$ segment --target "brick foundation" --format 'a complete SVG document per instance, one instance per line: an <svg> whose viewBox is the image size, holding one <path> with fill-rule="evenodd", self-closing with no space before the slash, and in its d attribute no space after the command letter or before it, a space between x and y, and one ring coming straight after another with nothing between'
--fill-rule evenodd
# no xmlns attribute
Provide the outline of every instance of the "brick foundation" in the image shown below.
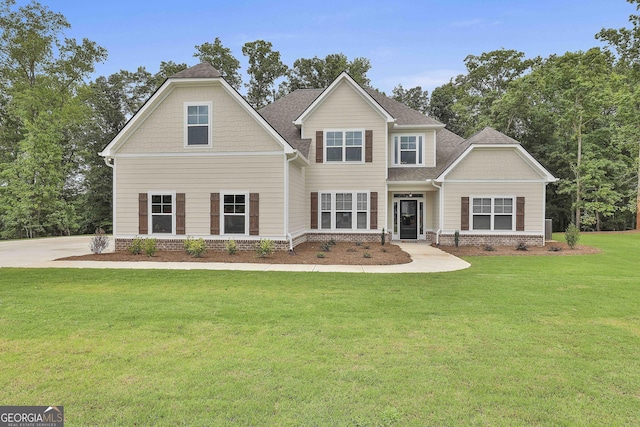
<svg viewBox="0 0 640 427"><path fill-rule="evenodd" d="M333 239L337 242L379 242L382 236L377 233L350 233L342 234L320 233L307 233L299 235L294 238L292 243L294 248L300 244L307 242L327 242ZM156 238L157 246L157 250L168 251L184 251L184 238L174 238L168 239ZM226 244L231 239L210 239L204 238L208 250L221 252L226 251ZM239 251L250 251L254 250L259 240L248 240L234 239ZM126 251L131 245L134 239L130 238L115 238L115 251ZM276 251L289 251L289 240L274 240L275 248ZM391 242L391 233L386 233L386 240Z"/></svg>
<svg viewBox="0 0 640 427"><path fill-rule="evenodd" d="M524 243L529 246L544 246L544 235L492 235L470 234L463 234L461 233L459 237L459 246L483 246L487 245L498 246L516 246L521 243ZM454 234L440 234L440 245L447 246L455 246Z"/></svg>

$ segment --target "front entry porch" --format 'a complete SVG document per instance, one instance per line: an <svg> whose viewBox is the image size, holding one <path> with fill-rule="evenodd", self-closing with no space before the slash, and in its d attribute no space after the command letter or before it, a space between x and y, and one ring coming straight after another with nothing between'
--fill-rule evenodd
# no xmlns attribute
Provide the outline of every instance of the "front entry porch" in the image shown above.
<svg viewBox="0 0 640 427"><path fill-rule="evenodd" d="M426 200L424 193L392 193L393 217L393 233L392 238L395 240L426 240L425 230L426 214Z"/></svg>

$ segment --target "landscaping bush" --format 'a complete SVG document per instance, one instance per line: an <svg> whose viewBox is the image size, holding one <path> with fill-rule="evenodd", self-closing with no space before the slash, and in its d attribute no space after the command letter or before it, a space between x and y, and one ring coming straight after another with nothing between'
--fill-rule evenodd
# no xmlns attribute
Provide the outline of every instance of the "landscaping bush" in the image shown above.
<svg viewBox="0 0 640 427"><path fill-rule="evenodd" d="M187 253L199 259L205 253L207 249L206 244L203 238L196 239L192 239L188 237L184 242L184 247Z"/></svg>
<svg viewBox="0 0 640 427"><path fill-rule="evenodd" d="M153 257L156 254L157 250L157 240L155 239L145 239L144 242L144 250L145 254L149 257Z"/></svg>
<svg viewBox="0 0 640 427"><path fill-rule="evenodd" d="M528 248L526 244L527 243L521 242L516 246L516 250L521 251L528 251Z"/></svg>
<svg viewBox="0 0 640 427"><path fill-rule="evenodd" d="M484 248L485 251L490 251L492 252L496 250L492 245L485 245Z"/></svg>
<svg viewBox="0 0 640 427"><path fill-rule="evenodd" d="M570 223L565 232L565 239L568 246L572 249L574 249L580 238L580 230L574 225L576 224Z"/></svg>
<svg viewBox="0 0 640 427"><path fill-rule="evenodd" d="M363 257L369 259L367 258L371 258L372 257L370 253L368 252L364 252Z"/></svg>
<svg viewBox="0 0 640 427"><path fill-rule="evenodd" d="M332 245L328 242L320 245L320 250L321 250L325 252L329 252L331 248Z"/></svg>
<svg viewBox="0 0 640 427"><path fill-rule="evenodd" d="M275 249L275 244L272 240L268 239L264 239L260 240L256 245L256 251L259 257L263 258L273 253Z"/></svg>
<svg viewBox="0 0 640 427"><path fill-rule="evenodd" d="M317 258L321 258L322 259L326 257L326 254L322 252L320 252L316 254Z"/></svg>
<svg viewBox="0 0 640 427"><path fill-rule="evenodd" d="M457 229L454 233L454 244L456 248L459 247L459 241L460 233Z"/></svg>
<svg viewBox="0 0 640 427"><path fill-rule="evenodd" d="M135 238L134 238L129 249L128 249L131 254L136 255L143 253L145 240L143 238L137 237Z"/></svg>
<svg viewBox="0 0 640 427"><path fill-rule="evenodd" d="M100 254L107 248L109 244L109 238L105 235L105 231L101 228L95 230L94 236L91 239L89 246L90 250L95 254Z"/></svg>
<svg viewBox="0 0 640 427"><path fill-rule="evenodd" d="M225 246L227 251L229 255L233 255L238 251L238 247L236 242L232 239L230 239L226 244Z"/></svg>
<svg viewBox="0 0 640 427"><path fill-rule="evenodd" d="M386 242L386 237L385 230L383 227L381 234L381 245L384 246Z"/></svg>

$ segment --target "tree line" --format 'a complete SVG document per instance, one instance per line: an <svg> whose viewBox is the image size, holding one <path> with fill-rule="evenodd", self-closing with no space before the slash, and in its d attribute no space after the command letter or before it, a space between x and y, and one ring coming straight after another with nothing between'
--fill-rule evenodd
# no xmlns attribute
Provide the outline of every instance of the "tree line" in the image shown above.
<svg viewBox="0 0 640 427"><path fill-rule="evenodd" d="M515 138L561 181L549 187L548 214L560 229L573 222L583 229L614 230L632 228L637 224L640 145L640 27L638 15L630 15L631 28L604 29L595 36L606 43L606 47L541 58L528 58L520 51L502 49L465 58L466 73L428 93L419 86L405 89L400 83L392 90L391 97L445 123L449 129L465 138L489 125ZM0 219L0 239L90 233L98 228L111 229L112 201L112 171L98 155L140 107L168 77L188 67L186 63L162 62L155 74L141 67L91 79L96 64L107 59L107 51L93 41L64 38L64 31L71 26L64 16L36 2L16 8L13 0L0 1ZM247 58L249 82L243 82L240 62L218 38L194 47L194 58L211 63L237 91L246 90L246 101L258 109L297 89L326 87L345 70L361 85L371 87L367 74L372 65L366 57L350 59L341 53L297 59L289 68L269 41L259 40L245 43L241 53ZM628 0L640 10L640 0Z"/></svg>

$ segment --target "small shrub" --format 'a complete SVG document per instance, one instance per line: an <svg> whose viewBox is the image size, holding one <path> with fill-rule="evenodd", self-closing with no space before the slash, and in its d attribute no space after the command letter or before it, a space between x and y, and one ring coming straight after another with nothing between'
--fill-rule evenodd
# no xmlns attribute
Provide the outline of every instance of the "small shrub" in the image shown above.
<svg viewBox="0 0 640 427"><path fill-rule="evenodd" d="M370 249L370 246L368 245L363 245L363 247L362 245L363 249L368 250Z"/></svg>
<svg viewBox="0 0 640 427"><path fill-rule="evenodd" d="M386 237L385 230L383 227L381 234L381 245L384 246L386 242Z"/></svg>
<svg viewBox="0 0 640 427"><path fill-rule="evenodd" d="M336 242L333 238L331 239L326 243L331 246L335 246L336 244Z"/></svg>
<svg viewBox="0 0 640 427"><path fill-rule="evenodd" d="M346 251L346 252L350 252L351 253L356 252L356 249L352 248L348 248Z"/></svg>
<svg viewBox="0 0 640 427"><path fill-rule="evenodd" d="M572 249L574 249L580 238L580 230L574 225L576 224L570 223L565 232L565 239L567 243L568 246Z"/></svg>
<svg viewBox="0 0 640 427"><path fill-rule="evenodd" d="M201 258L207 249L206 244L203 238L195 239L187 238L184 242L184 247L187 253L197 258Z"/></svg>
<svg viewBox="0 0 640 427"><path fill-rule="evenodd" d="M144 242L144 250L145 254L149 257L153 257L156 254L157 250L157 240L155 239L145 239Z"/></svg>
<svg viewBox="0 0 640 427"><path fill-rule="evenodd" d="M485 245L484 248L485 251L489 251L492 252L496 250L492 245Z"/></svg>
<svg viewBox="0 0 640 427"><path fill-rule="evenodd" d="M105 231L101 228L95 230L94 236L91 239L89 246L90 250L95 254L100 254L107 248L109 244L109 238L105 235Z"/></svg>
<svg viewBox="0 0 640 427"><path fill-rule="evenodd" d="M259 257L263 258L273 253L275 249L275 244L272 240L268 239L264 239L260 240L256 245L256 251Z"/></svg>
<svg viewBox="0 0 640 427"><path fill-rule="evenodd" d="M557 246L551 246L549 249L549 251L555 252L559 252L563 249Z"/></svg>
<svg viewBox="0 0 640 427"><path fill-rule="evenodd" d="M320 250L324 251L325 252L329 252L331 250L331 246L333 246L328 242L320 245Z"/></svg>
<svg viewBox="0 0 640 427"><path fill-rule="evenodd" d="M367 258L371 258L372 257L370 253L368 252L364 252L363 257L369 259Z"/></svg>
<svg viewBox="0 0 640 427"><path fill-rule="evenodd" d="M137 237L132 240L131 246L128 249L130 253L134 255L138 255L142 253L144 249L144 245L145 241L143 238Z"/></svg>
<svg viewBox="0 0 640 427"><path fill-rule="evenodd" d="M229 255L233 255L238 251L238 247L236 242L232 239L230 239L225 245L226 250Z"/></svg>
<svg viewBox="0 0 640 427"><path fill-rule="evenodd" d="M459 246L459 241L460 233L457 229L454 233L454 244L457 249Z"/></svg>
<svg viewBox="0 0 640 427"><path fill-rule="evenodd" d="M516 246L516 250L521 251L528 251L528 247L525 242L521 242Z"/></svg>
<svg viewBox="0 0 640 427"><path fill-rule="evenodd" d="M362 242L355 242L355 245L359 247L362 246Z"/></svg>
<svg viewBox="0 0 640 427"><path fill-rule="evenodd" d="M317 253L316 257L317 255L317 259L318 258L324 259L326 256L327 255L323 252L318 252L320 253Z"/></svg>

